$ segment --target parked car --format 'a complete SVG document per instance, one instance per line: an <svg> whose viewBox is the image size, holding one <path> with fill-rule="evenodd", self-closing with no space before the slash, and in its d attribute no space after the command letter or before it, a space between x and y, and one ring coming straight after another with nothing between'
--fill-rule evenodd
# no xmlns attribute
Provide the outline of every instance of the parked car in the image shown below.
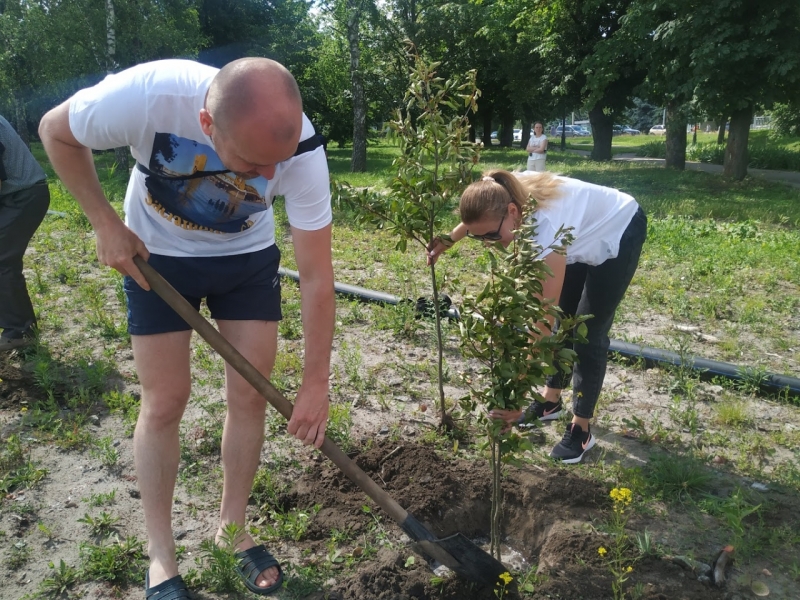
<svg viewBox="0 0 800 600"><path fill-rule="evenodd" d="M514 129L513 132L513 141L516 142L520 142L522 137L522 130L520 129Z"/></svg>
<svg viewBox="0 0 800 600"><path fill-rule="evenodd" d="M573 129L580 133L579 134L579 135L584 136L591 136L591 132L585 127L581 125L572 125Z"/></svg>
<svg viewBox="0 0 800 600"><path fill-rule="evenodd" d="M666 130L665 125L661 124L657 124L657 125L652 126L649 131L649 134L654 135L664 135L666 134Z"/></svg>
<svg viewBox="0 0 800 600"><path fill-rule="evenodd" d="M492 133L491 131L490 138L493 140L497 140L498 138L498 133L497 131L493 131Z"/></svg>
<svg viewBox="0 0 800 600"><path fill-rule="evenodd" d="M623 134L632 135L636 135L640 134L640 131L636 129L632 128L628 126L623 126L622 131Z"/></svg>
<svg viewBox="0 0 800 600"><path fill-rule="evenodd" d="M585 137L590 135L589 133L578 126L566 125L564 128L564 133L565 137ZM554 137L561 137L562 133L562 126L555 126L551 128L550 135Z"/></svg>

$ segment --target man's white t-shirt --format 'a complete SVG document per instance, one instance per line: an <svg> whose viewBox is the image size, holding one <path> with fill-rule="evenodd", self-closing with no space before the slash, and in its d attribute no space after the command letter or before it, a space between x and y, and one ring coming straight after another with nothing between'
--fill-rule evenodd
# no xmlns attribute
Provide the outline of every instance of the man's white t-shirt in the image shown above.
<svg viewBox="0 0 800 600"><path fill-rule="evenodd" d="M199 257L232 255L258 251L275 243L272 203L276 195L284 196L289 223L298 229L312 231L326 226L332 221L328 167L322 146L277 164L275 176L270 180L260 177L245 180L226 170L215 151L212 140L201 130L199 118L208 88L218 69L187 60L164 60L139 65L107 77L95 86L80 91L70 100L69 127L79 143L94 149L107 149L129 145L133 156L150 174L134 169L129 181L124 204L126 223L142 240L152 253L173 256ZM300 142L314 136L313 126L304 114Z"/></svg>
<svg viewBox="0 0 800 600"><path fill-rule="evenodd" d="M556 244L557 231L562 228L572 228L573 243L566 247L566 264L580 263L595 266L618 256L620 238L640 207L632 196L618 190L585 182L575 179L558 176L561 185L557 188L561 195L535 211L533 215L537 222L535 241L544 248L541 258L553 251L548 247Z"/></svg>

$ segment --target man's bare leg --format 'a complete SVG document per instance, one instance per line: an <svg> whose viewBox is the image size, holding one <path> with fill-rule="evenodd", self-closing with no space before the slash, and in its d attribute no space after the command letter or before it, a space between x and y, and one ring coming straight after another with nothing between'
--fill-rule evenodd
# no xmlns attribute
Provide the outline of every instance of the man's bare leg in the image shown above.
<svg viewBox="0 0 800 600"><path fill-rule="evenodd" d="M222 459L224 475L223 495L220 512L220 528L217 535L218 542L225 526L231 523L244 527L246 520L245 512L258 466L263 443L266 400L232 368L226 364L226 395L228 407L222 442ZM220 331L233 346L266 377L270 377L275 360L277 345L277 322L219 320L218 324ZM255 584L267 588L278 580L278 569L273 567L264 571ZM245 531L236 541L236 551L243 551L255 546L254 540Z"/></svg>
<svg viewBox="0 0 800 600"><path fill-rule="evenodd" d="M143 336L131 336L135 363L142 390L141 408L134 435L134 460L145 519L150 562L149 579L152 587L178 574L171 520L172 502L180 455L179 438L179 425L190 394L189 345L190 331Z"/></svg>

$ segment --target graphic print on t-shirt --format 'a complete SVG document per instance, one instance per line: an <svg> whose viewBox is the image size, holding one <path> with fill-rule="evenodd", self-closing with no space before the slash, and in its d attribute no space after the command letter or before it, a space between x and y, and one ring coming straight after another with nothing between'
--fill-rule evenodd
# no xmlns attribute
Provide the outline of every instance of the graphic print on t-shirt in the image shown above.
<svg viewBox="0 0 800 600"><path fill-rule="evenodd" d="M162 216L181 228L226 233L240 232L247 229L253 224L249 217L270 207L266 199L269 181L262 176L246 179L226 169L216 153L210 146L168 133L156 133L145 183L148 191L147 203Z"/></svg>

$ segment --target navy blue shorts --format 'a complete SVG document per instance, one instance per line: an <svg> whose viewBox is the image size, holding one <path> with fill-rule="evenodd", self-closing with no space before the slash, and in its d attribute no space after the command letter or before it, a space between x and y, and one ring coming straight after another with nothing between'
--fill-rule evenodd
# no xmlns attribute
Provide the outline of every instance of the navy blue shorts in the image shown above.
<svg viewBox="0 0 800 600"><path fill-rule="evenodd" d="M281 308L280 279L278 272L281 251L273 245L263 250L245 254L215 257L175 257L151 254L148 263L158 272L198 310L204 297L213 319L221 320L245 320L278 321L282 319ZM131 277L125 276L124 284L128 308L128 330L131 335L148 335L189 330L190 326L165 302L154 291L144 291Z"/></svg>

